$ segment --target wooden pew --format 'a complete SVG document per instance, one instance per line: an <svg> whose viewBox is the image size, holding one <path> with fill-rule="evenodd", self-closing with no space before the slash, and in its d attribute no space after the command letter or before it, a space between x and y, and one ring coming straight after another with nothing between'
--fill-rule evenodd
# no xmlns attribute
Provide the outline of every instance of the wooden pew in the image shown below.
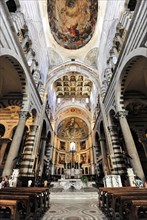
<svg viewBox="0 0 147 220"><path fill-rule="evenodd" d="M31 212L31 208L30 210L31 204L30 197L25 195L21 195L13 194L15 195L9 194L10 195L6 194L0 194L0 200L17 200L18 203L17 208L17 212L19 213L20 219L27 220L33 219L33 214Z"/></svg>
<svg viewBox="0 0 147 220"><path fill-rule="evenodd" d="M143 200L147 202L147 195L145 194L141 195L133 196L135 195L127 196L120 196L119 199L117 206L119 207L119 218L120 220L127 219L128 217L128 215L132 215L133 216L134 211L129 211L132 209L129 207L133 206L131 205L133 200L134 201L141 203L140 202ZM132 219L134 220L134 218L130 219L132 220Z"/></svg>
<svg viewBox="0 0 147 220"><path fill-rule="evenodd" d="M19 220L19 216L17 210L17 200L0 200L0 205L1 209L4 209L9 208L11 212L10 217L11 220Z"/></svg>
<svg viewBox="0 0 147 220"><path fill-rule="evenodd" d="M129 214L129 220L138 220L139 218L140 211L143 211L145 216L144 216L147 220L147 199L144 199L144 196L142 199L138 200L132 200L131 203L131 210Z"/></svg>
<svg viewBox="0 0 147 220"><path fill-rule="evenodd" d="M116 215L118 212L118 206L119 202L118 202L121 198L121 196L128 196L126 197L135 196L133 197L140 196L147 196L147 189L141 190L143 189L136 189L133 191L129 191L131 190L127 191L119 190L119 192L117 191L109 191L106 197L106 205L107 209L105 210L107 210L106 214L109 216L112 215L114 220L115 218L116 220Z"/></svg>
<svg viewBox="0 0 147 220"><path fill-rule="evenodd" d="M139 187L133 187L127 186L129 187L100 187L99 190L98 194L99 196L99 206L102 210L103 211L105 210L106 206L106 199L108 192L112 191L116 192L115 191L117 192L118 190L119 192L122 191L134 191L135 189L139 189Z"/></svg>
<svg viewBox="0 0 147 220"><path fill-rule="evenodd" d="M107 216L112 216L113 219L116 219L116 211L117 213L120 207L120 203L117 201L120 201L121 197L126 195L126 198L132 196L134 196L134 198L137 196L147 196L147 189L141 189L137 187L112 187L106 188L108 187L101 187L103 188L98 188L100 189L99 196L99 205L102 210L103 211L104 211Z"/></svg>
<svg viewBox="0 0 147 220"><path fill-rule="evenodd" d="M34 193L38 194L38 203L42 210L40 211L43 212L43 213L48 210L49 206L49 197L50 191L49 193L49 188L45 187L10 187L12 188L8 187L6 188L4 188L8 191L13 191L17 192L24 191L26 193Z"/></svg>
<svg viewBox="0 0 147 220"><path fill-rule="evenodd" d="M13 195L12 196L17 194L17 195L21 196L26 195L30 197L31 204L30 207L30 214L32 214L34 215L34 219L36 219L40 218L49 207L49 189L44 187L8 187L1 190L0 191L0 195L3 194L7 195L9 194Z"/></svg>

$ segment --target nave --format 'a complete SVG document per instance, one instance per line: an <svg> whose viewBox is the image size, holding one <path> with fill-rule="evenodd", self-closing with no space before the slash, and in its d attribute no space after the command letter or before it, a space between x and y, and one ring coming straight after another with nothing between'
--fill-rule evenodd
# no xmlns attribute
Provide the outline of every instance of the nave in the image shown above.
<svg viewBox="0 0 147 220"><path fill-rule="evenodd" d="M61 193L55 193L51 192L50 208L45 214L42 219L43 220L107 220L106 216L103 213L98 206L98 196L97 192L90 192L86 193L82 192L82 196L80 192L76 193L72 192L62 192L62 199L61 196ZM58 199L58 196L61 198ZM88 199L85 198L87 197Z"/></svg>
<svg viewBox="0 0 147 220"><path fill-rule="evenodd" d="M60 202L56 200L52 201L50 210L46 212L46 213L42 219L43 220L107 220L107 219L97 206L98 201L91 201L89 204L89 201L85 200L75 200L77 201L66 200L62 199L64 200L60 200Z"/></svg>
<svg viewBox="0 0 147 220"><path fill-rule="evenodd" d="M147 187L147 67L146 0L49 0L0 0L0 12L1 16L0 41L0 207L2 211L9 210L6 214L15 220L41 220L41 218L54 219L63 217L67 219L84 218L97 218L101 216L95 205L95 198L88 204L76 201L77 208L73 204L69 206L65 198L59 201L53 200L54 194L51 190L51 201L49 201L50 187L51 182L58 183L63 179L68 182L87 180L91 185L93 181L97 188L104 187L120 187L118 201L111 202L117 193L114 189L112 193L105 191L104 195L109 194L108 203L104 200L101 207L110 215L112 207L114 217L116 212L123 216L122 209L118 211L118 202L131 204L133 209L138 210L138 203L142 209L147 208L147 193L142 195L143 189L134 190L137 185L136 179L142 183L137 186ZM138 220L137 212L136 219L131 216L129 220ZM129 201L128 193L132 194L132 200ZM55 199L59 198L59 194L55 194ZM71 212L70 206L77 212ZM92 198L86 197L87 202ZM80 185L74 185L77 189ZM73 199L73 194L69 199ZM134 192L128 192L133 189ZM131 211L130 215L135 212Z"/></svg>

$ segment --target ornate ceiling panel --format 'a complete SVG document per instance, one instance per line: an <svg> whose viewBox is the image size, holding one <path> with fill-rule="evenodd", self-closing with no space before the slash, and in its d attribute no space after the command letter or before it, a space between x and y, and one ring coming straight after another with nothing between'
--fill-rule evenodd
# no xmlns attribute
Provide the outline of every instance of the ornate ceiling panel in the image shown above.
<svg viewBox="0 0 147 220"><path fill-rule="evenodd" d="M88 127L86 123L81 119L76 117L69 117L67 118L60 122L60 123L57 130L57 134L59 138L66 140L74 141L75 140L82 140L87 138L89 133L88 132Z"/></svg>
<svg viewBox="0 0 147 220"><path fill-rule="evenodd" d="M73 98L71 97L78 98L89 98L91 91L92 83L89 79L82 75L75 72L70 72L69 74L65 75L57 80L56 80L54 84L56 92L58 98Z"/></svg>
<svg viewBox="0 0 147 220"><path fill-rule="evenodd" d="M93 34L95 29L96 19L97 21L98 7L98 1L96 0L48 0L48 5L47 9L48 11L49 23L51 30L53 36L57 43L67 49L77 49L87 44L92 37Z"/></svg>

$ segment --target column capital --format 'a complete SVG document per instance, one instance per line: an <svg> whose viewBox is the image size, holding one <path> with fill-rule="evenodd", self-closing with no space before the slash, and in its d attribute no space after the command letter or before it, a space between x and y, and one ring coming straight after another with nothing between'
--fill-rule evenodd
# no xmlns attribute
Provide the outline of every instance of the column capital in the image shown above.
<svg viewBox="0 0 147 220"><path fill-rule="evenodd" d="M117 126L115 125L112 125L108 126L108 129L110 132L115 131L117 130Z"/></svg>
<svg viewBox="0 0 147 220"><path fill-rule="evenodd" d="M18 110L19 117L20 119L24 119L27 120L30 116L29 112L28 111L24 111L20 110L19 112Z"/></svg>
<svg viewBox="0 0 147 220"><path fill-rule="evenodd" d="M124 118L128 115L128 111L126 110L122 111L118 111L115 115L115 116L117 119L120 118Z"/></svg>
<svg viewBox="0 0 147 220"><path fill-rule="evenodd" d="M39 126L34 124L35 125L30 125L30 131L33 132L31 131L36 131L37 130Z"/></svg>

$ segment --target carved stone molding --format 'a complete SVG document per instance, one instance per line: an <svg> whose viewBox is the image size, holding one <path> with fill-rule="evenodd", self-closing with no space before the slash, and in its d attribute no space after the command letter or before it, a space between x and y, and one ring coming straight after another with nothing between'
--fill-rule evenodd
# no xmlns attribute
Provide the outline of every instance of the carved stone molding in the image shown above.
<svg viewBox="0 0 147 220"><path fill-rule="evenodd" d="M38 125L30 125L30 132L36 131L38 129Z"/></svg>

